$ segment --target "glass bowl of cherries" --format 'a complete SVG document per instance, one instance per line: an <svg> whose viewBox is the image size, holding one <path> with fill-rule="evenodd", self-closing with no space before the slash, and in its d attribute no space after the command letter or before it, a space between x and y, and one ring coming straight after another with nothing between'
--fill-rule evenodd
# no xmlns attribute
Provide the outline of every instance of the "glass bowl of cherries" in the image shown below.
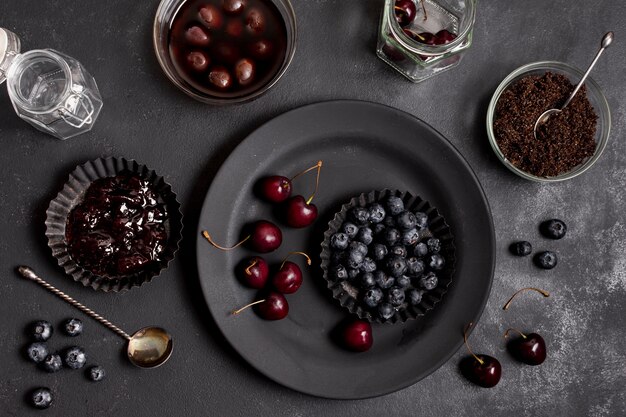
<svg viewBox="0 0 626 417"><path fill-rule="evenodd" d="M282 76L289 66L295 53L297 32L294 11L289 0L162 0L157 11L153 28L153 42L157 58L167 77L180 89L193 98L209 104L232 104L253 100L271 88Z"/></svg>

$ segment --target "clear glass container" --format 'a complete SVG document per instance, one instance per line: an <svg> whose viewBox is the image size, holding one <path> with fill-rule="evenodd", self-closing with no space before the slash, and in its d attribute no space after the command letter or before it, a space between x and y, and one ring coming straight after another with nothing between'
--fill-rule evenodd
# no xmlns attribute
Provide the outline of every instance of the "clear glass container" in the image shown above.
<svg viewBox="0 0 626 417"><path fill-rule="evenodd" d="M0 83L6 80L10 99L18 116L36 128L60 139L67 139L90 130L98 116L102 106L102 99L94 78L90 75L78 61L60 52L50 49L34 50L21 54L19 39L12 33L4 29L0 29Z"/></svg>
<svg viewBox="0 0 626 417"><path fill-rule="evenodd" d="M385 0L379 30L377 46L377 55L383 60L411 81L417 83L457 66L460 62L464 53L471 45L476 9L476 0L405 0L413 3L416 13L411 22L400 25L397 17L403 12L396 7L397 0ZM447 31L447 37L443 35L441 31Z"/></svg>

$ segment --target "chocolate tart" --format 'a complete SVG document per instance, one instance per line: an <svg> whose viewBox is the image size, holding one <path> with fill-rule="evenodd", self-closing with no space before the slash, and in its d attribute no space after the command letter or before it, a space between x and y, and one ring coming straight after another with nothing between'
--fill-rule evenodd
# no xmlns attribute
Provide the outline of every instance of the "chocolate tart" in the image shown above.
<svg viewBox="0 0 626 417"><path fill-rule="evenodd" d="M135 161L122 158L100 158L78 166L70 175L64 187L51 202L46 212L46 234L49 246L58 263L74 280L94 289L109 292L123 291L150 281L166 269L178 250L182 232L182 215L180 211L180 204L170 186L164 179L153 171ZM68 243L69 219L74 209L82 203L91 185L112 177L135 177L142 181L155 196L155 204L163 208L166 214L159 227L162 233L159 256L138 268L130 269L128 273L103 273L78 262L72 255Z"/></svg>

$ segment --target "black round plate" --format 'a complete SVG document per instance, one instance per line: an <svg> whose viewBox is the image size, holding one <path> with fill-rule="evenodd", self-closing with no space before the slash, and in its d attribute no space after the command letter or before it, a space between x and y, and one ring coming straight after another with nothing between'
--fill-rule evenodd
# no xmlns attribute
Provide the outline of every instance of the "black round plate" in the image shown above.
<svg viewBox="0 0 626 417"><path fill-rule="evenodd" d="M310 105L285 113L257 129L230 155L218 172L207 194L200 217L197 244L197 260L202 289L211 313L224 336L238 353L262 373L277 382L300 392L327 398L356 399L378 396L404 388L427 376L448 360L461 347L463 325L479 319L489 294L495 265L495 236L490 210L484 193L474 173L458 151L437 131L409 114L378 104L356 101L333 101ZM455 277L443 301L423 317L403 323L373 325L374 345L367 353L352 353L341 348L334 342L333 331L349 314L334 302L319 266L320 245L329 220L354 195L384 188L406 190L431 202L446 219L455 237L457 262ZM236 265L252 252L245 249L224 252L210 246L201 235L201 230L208 230L214 239L224 245L237 243L244 224L265 218L280 225L284 236L282 247L264 258L276 265L289 251L306 250L314 259L311 268L296 258L292 259L302 265L304 283L298 292L287 297L291 309L287 318L279 321L264 321L251 309L235 316L230 311L256 299L256 292L243 286L235 276ZM290 229L280 221L280 210L256 197L253 192L255 181L266 175L283 175L290 177L319 161L323 160L319 191L314 200L321 215L312 227L301 229ZM314 187L314 172L296 179L293 194L311 195Z"/></svg>

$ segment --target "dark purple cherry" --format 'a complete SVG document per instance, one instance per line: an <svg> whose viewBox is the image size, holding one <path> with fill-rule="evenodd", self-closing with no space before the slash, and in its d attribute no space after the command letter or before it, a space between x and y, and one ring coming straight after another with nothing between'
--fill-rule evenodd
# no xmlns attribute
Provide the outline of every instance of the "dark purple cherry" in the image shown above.
<svg viewBox="0 0 626 417"><path fill-rule="evenodd" d="M457 36L456 34L452 33L445 29L438 31L434 36L437 45L446 44L452 42Z"/></svg>
<svg viewBox="0 0 626 417"><path fill-rule="evenodd" d="M279 227L269 221L259 220L251 225L249 234L242 240L233 246L231 247L224 247L215 243L210 235L206 230L202 232L203 237L213 246L221 250L228 251L236 248L246 242L248 242L251 249L260 253L268 253L278 248L282 242L282 233Z"/></svg>
<svg viewBox="0 0 626 417"><path fill-rule="evenodd" d="M314 204L310 203L310 199L306 202L303 196L299 195L287 199L286 208L286 221L289 226L296 228L302 228L310 225L316 220L318 213L317 207Z"/></svg>
<svg viewBox="0 0 626 417"><path fill-rule="evenodd" d="M235 19L233 19L228 21L227 25L225 30L228 35L234 38L238 38L242 36L244 28L243 24L241 20Z"/></svg>
<svg viewBox="0 0 626 417"><path fill-rule="evenodd" d="M223 13L214 5L211 4L204 6L200 9L198 14L201 21L208 29L213 30L217 30L221 28L223 24Z"/></svg>
<svg viewBox="0 0 626 417"><path fill-rule="evenodd" d="M227 14L234 15L241 13L244 10L245 6L245 0L224 0L223 7L224 10Z"/></svg>
<svg viewBox="0 0 626 417"><path fill-rule="evenodd" d="M265 29L265 18L262 12L257 9L251 9L248 13L245 19L245 24L247 29L254 34L258 34L262 33Z"/></svg>
<svg viewBox="0 0 626 417"><path fill-rule="evenodd" d="M255 306L257 312L260 317L266 320L279 320L285 318L288 314L289 310L289 306L287 301L283 294L274 291L270 291L265 293L262 299L249 304L232 312L233 316L238 314L250 307Z"/></svg>
<svg viewBox="0 0 626 417"><path fill-rule="evenodd" d="M542 364L546 359L547 353L546 345L544 339L537 333L524 334L516 329L508 329L505 334L505 338L508 337L509 330L514 330L519 333L520 337L511 340L507 345L509 352L518 360L529 365L533 365L534 366Z"/></svg>
<svg viewBox="0 0 626 417"><path fill-rule="evenodd" d="M210 82L214 86L219 89L224 90L228 89L232 84L232 78L230 73L225 67L221 66L215 66L210 70L208 78Z"/></svg>
<svg viewBox="0 0 626 417"><path fill-rule="evenodd" d="M353 351L362 352L369 350L373 344L373 337L371 324L365 320L355 319L355 320L345 325L342 331L342 341L345 347Z"/></svg>
<svg viewBox="0 0 626 417"><path fill-rule="evenodd" d="M272 284L277 291L284 294L291 294L296 292L302 284L303 280L301 270L298 265L287 260L288 257L293 254L299 254L305 256L307 260L307 264L311 266L311 259L305 252L291 252L283 261L279 269L272 278Z"/></svg>
<svg viewBox="0 0 626 417"><path fill-rule="evenodd" d="M389 44L385 44L382 48L382 51L391 61L396 62L401 62L405 60L406 59L404 55L398 49L393 46Z"/></svg>
<svg viewBox="0 0 626 417"><path fill-rule="evenodd" d="M417 11L415 3L411 0L396 0L394 5L394 9L395 17L398 23L403 27L408 25L413 22L416 16Z"/></svg>
<svg viewBox="0 0 626 417"><path fill-rule="evenodd" d="M291 180L283 176L269 176L261 179L258 184L259 195L270 202L277 203L287 200L291 194L292 188Z"/></svg>
<svg viewBox="0 0 626 417"><path fill-rule="evenodd" d="M193 51L187 54L186 60L189 67L193 70L197 72L202 72L206 70L210 62L208 57L205 53L198 51Z"/></svg>
<svg viewBox="0 0 626 417"><path fill-rule="evenodd" d="M261 60L270 58L273 53L273 44L269 40L265 39L261 39L256 41L249 45L249 51L252 56L256 58Z"/></svg>
<svg viewBox="0 0 626 417"><path fill-rule="evenodd" d="M235 76L239 84L243 86L247 85L253 81L255 73L255 64L251 59L245 58L238 61L235 66Z"/></svg>
<svg viewBox="0 0 626 417"><path fill-rule="evenodd" d="M498 384L501 377L502 370L500 362L495 358L491 356L482 354L477 355L472 352L467 341L467 332L472 327L473 323L470 322L466 327L463 334L466 347L471 355L463 359L461 363L461 371L466 378L477 385L487 388L491 388Z"/></svg>
<svg viewBox="0 0 626 417"><path fill-rule="evenodd" d="M240 277L243 283L252 288L260 289L266 286L269 276L269 267L266 261L261 257L255 256L247 259L241 264Z"/></svg>
<svg viewBox="0 0 626 417"><path fill-rule="evenodd" d="M205 30L198 26L195 25L190 27L185 31L184 36L186 41L190 44L196 46L204 47L209 45L210 41L209 37Z"/></svg>

